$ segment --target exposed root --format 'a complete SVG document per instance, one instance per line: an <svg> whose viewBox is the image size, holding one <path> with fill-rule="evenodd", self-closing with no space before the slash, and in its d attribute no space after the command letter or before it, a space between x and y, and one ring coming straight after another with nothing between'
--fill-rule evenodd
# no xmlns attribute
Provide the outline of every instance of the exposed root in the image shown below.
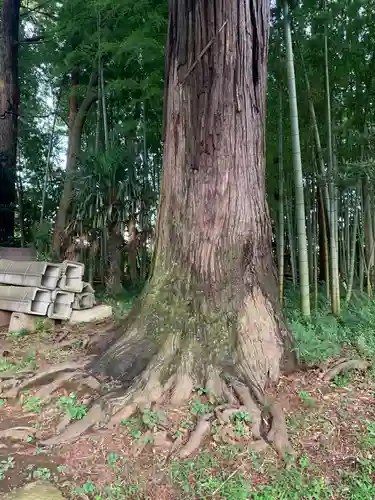
<svg viewBox="0 0 375 500"><path fill-rule="evenodd" d="M53 446L62 444L74 441L79 438L82 434L95 425L103 420L103 412L100 404L95 404L88 412L86 416L82 420L76 421L69 425L63 433L59 435L46 440L41 442L41 445L46 446Z"/></svg>
<svg viewBox="0 0 375 500"><path fill-rule="evenodd" d="M69 414L67 413L66 413L57 426L56 429L57 434L59 434L61 433L67 428L71 421L71 418Z"/></svg>
<svg viewBox="0 0 375 500"><path fill-rule="evenodd" d="M230 423L231 419L232 416L239 412L244 412L248 411L246 406L241 406L237 408L219 408L221 407L216 408L215 412L219 422L223 425L229 423Z"/></svg>
<svg viewBox="0 0 375 500"><path fill-rule="evenodd" d="M341 373L350 371L351 370L358 370L363 371L367 369L371 365L367 362L362 360L347 360L349 361L344 361L337 364L332 368L326 372L323 378L326 381L330 381L334 378Z"/></svg>
<svg viewBox="0 0 375 500"><path fill-rule="evenodd" d="M33 437L37 434L37 430L35 428L31 427L20 426L18 427L14 427L10 428L0 431L0 438L4 438L9 439L13 441L24 441L26 442L28 440L29 436L33 436Z"/></svg>
<svg viewBox="0 0 375 500"><path fill-rule="evenodd" d="M203 440L209 433L211 429L211 424L210 419L212 415L210 414L202 417L198 423L195 429L191 434L188 441L185 445L181 450L179 454L179 458L186 458L198 450Z"/></svg>
<svg viewBox="0 0 375 500"><path fill-rule="evenodd" d="M226 386L220 375L219 370L215 369L211 364L207 369L207 377L206 388L208 392L208 399L212 404L218 401L227 400L226 394L228 394L229 390Z"/></svg>
<svg viewBox="0 0 375 500"><path fill-rule="evenodd" d="M261 411L253 399L248 388L243 384L237 381L233 381L232 384L234 390L238 396L240 400L246 408L252 423L251 431L254 439L257 440L262 438L261 433Z"/></svg>
<svg viewBox="0 0 375 500"><path fill-rule="evenodd" d="M47 383L57 375L66 372L71 372L76 371L83 370L86 364L87 364L87 360L80 362L67 362L52 366L46 370L37 373L32 377L26 379L23 382L6 393L5 393L3 397L9 399L14 399L18 397L19 392L41 384Z"/></svg>
<svg viewBox="0 0 375 500"><path fill-rule="evenodd" d="M171 401L172 405L177 407L181 406L189 400L194 388L194 383L192 379L189 375L185 374L181 374L177 379L176 385L172 395Z"/></svg>
<svg viewBox="0 0 375 500"><path fill-rule="evenodd" d="M46 403L52 394L75 376L77 375L74 371L70 373L65 373L57 377L57 379L50 383L40 388L34 395L39 398Z"/></svg>
<svg viewBox="0 0 375 500"><path fill-rule="evenodd" d="M267 409L271 415L272 419L271 428L267 435L267 440L271 443L273 443L274 447L281 458L284 460L286 459L288 455L292 457L295 456L295 452L289 442L286 423L284 414L283 410L278 403L272 401L268 401Z"/></svg>
<svg viewBox="0 0 375 500"><path fill-rule="evenodd" d="M12 379L16 380L25 378L28 376L32 376L34 373L34 371L29 370L25 371L27 370L23 371L21 371L16 373L12 372L1 372L0 375L0 380L5 380Z"/></svg>

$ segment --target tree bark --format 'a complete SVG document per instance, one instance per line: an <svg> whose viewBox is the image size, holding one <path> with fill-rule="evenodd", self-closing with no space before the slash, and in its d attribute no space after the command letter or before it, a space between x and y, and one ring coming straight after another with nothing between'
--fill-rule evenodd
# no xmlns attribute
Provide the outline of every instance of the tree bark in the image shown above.
<svg viewBox="0 0 375 500"><path fill-rule="evenodd" d="M16 184L17 144L17 123L19 103L18 70L18 49L20 0L3 0L0 4L0 245L11 245L14 235L15 224Z"/></svg>
<svg viewBox="0 0 375 500"><path fill-rule="evenodd" d="M138 403L158 401L173 379L172 404L180 404L188 399L194 386L206 387L211 396L221 399L227 394L224 381L231 376L249 385L259 402L268 385L278 380L287 333L280 325L278 314L278 292L271 254L271 227L265 193L264 135L269 6L268 1L246 2L227 0L171 0L166 58L166 104L163 175L157 225L156 248L152 276L139 303L130 315L128 330L103 353L94 366L130 385L124 400ZM135 395L140 390L142 395L139 400Z"/></svg>
<svg viewBox="0 0 375 500"><path fill-rule="evenodd" d="M97 71L93 69L84 99L79 107L76 94L76 87L78 84L78 74L73 71L72 78L72 93L70 98L69 129L68 146L64 186L61 196L55 224L53 239L53 253L57 259L61 253L61 247L69 209L71 201L73 182L73 178L76 168L76 161L81 151L81 146L83 127L89 111L92 105L97 99L98 95L96 87L98 79Z"/></svg>

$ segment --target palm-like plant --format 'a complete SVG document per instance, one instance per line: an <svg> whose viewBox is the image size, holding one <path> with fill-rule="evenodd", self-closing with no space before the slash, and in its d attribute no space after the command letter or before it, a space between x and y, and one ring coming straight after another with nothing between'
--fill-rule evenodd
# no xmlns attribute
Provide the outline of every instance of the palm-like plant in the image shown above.
<svg viewBox="0 0 375 500"><path fill-rule="evenodd" d="M101 254L105 272L105 281L107 290L113 293L119 293L122 287L124 239L128 228L128 221L137 217L137 212L141 202L145 197L148 184L141 177L141 160L130 147L120 145L105 152L94 153L90 152L81 155L75 176L72 209L69 226L66 231L70 234L75 233L87 235L94 255L101 246ZM97 245L100 239L101 245Z"/></svg>

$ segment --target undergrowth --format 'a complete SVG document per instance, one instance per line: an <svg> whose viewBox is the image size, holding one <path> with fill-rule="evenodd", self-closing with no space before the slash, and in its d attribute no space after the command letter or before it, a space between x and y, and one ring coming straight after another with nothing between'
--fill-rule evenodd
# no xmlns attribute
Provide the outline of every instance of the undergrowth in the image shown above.
<svg viewBox="0 0 375 500"><path fill-rule="evenodd" d="M305 318L299 311L298 303L299 299L298 290L288 289L286 294L285 305L288 324L294 335L296 353L299 361L304 364L312 365L326 361L330 357L338 356L343 349L355 350L362 357L367 359L371 362L375 360L375 337L374 333L375 317L375 301L364 294L354 294L349 307L342 303L341 318L335 318L330 312L329 305L321 292L318 302L319 306L317 310L313 311L310 318Z"/></svg>

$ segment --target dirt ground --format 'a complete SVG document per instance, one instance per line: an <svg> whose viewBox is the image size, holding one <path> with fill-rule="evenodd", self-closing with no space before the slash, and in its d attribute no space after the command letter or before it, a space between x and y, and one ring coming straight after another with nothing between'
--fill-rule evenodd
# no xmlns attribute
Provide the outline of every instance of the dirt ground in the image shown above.
<svg viewBox="0 0 375 500"><path fill-rule="evenodd" d="M45 479L56 483L69 499L127 499L232 498L272 498L272 489L269 496L251 493L264 485L272 485L280 471L286 470L272 449L259 450L250 440L246 418L240 415L233 423L234 430L231 442L224 442L215 432L215 425L200 454L185 461L174 459L165 441L166 434L182 440L187 436L200 416L206 412L209 405L204 388L199 388L186 408L173 411L156 408L123 422L118 428L91 430L73 443L65 444L52 448L42 448L40 441L56 433L56 426L69 420L78 420L85 415L93 394L85 388L78 388L72 384L44 399L40 387L22 392L16 401L0 397L0 494L33 479ZM307 475L324 483L325 491L342 479L342 475L355 469L360 460L371 459L375 444L375 401L372 380L359 374L349 378L344 375L337 377L332 383L324 382L319 371L310 370L282 378L275 394L286 412L291 442ZM36 334L8 336L4 331L0 338L0 375L27 370L43 369L57 362L78 360L83 357L89 336L112 327L109 322L83 328L61 327L49 330L41 325ZM274 498L305 498L303 491L295 496L282 496L274 489ZM2 433L5 429L16 428L15 432ZM341 498L334 495L326 498Z"/></svg>

